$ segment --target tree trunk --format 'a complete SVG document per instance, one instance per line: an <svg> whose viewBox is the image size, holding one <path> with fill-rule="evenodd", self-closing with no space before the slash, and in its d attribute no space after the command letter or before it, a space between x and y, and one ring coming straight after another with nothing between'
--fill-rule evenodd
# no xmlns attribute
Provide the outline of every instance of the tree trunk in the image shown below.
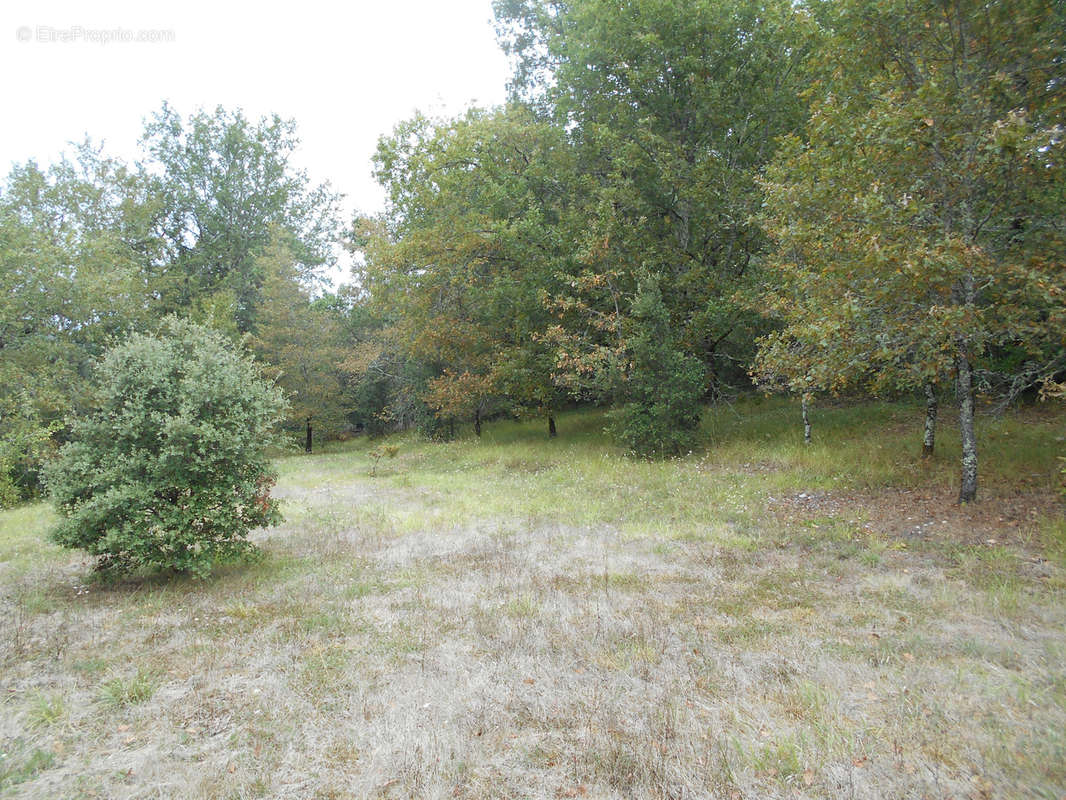
<svg viewBox="0 0 1066 800"><path fill-rule="evenodd" d="M808 415L810 394L805 392L802 396L801 405L804 430L804 444L810 444L811 440L811 427Z"/></svg>
<svg viewBox="0 0 1066 800"><path fill-rule="evenodd" d="M973 502L976 498L978 470L978 459L976 439L974 427L974 401L972 367L968 355L963 352L958 356L958 376L957 391L960 409L960 429L962 446L960 503Z"/></svg>
<svg viewBox="0 0 1066 800"><path fill-rule="evenodd" d="M938 400L932 383L926 383L924 389L926 400L926 413L922 454L923 459L931 457L934 451L935 443L935 431L938 409Z"/></svg>
<svg viewBox="0 0 1066 800"><path fill-rule="evenodd" d="M557 432L555 419L553 415L549 413L548 418L548 432L549 438L553 438L557 436Z"/></svg>
<svg viewBox="0 0 1066 800"><path fill-rule="evenodd" d="M305 452L309 454L312 453L312 431L311 416L307 416L306 433Z"/></svg>
<svg viewBox="0 0 1066 800"><path fill-rule="evenodd" d="M474 429L477 436L480 437L482 432L481 427L481 423L480 410L476 410L474 420Z"/></svg>

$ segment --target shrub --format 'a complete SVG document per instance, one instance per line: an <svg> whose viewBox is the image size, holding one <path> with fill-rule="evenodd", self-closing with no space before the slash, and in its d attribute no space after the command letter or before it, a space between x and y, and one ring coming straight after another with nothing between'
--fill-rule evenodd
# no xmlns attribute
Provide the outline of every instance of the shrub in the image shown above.
<svg viewBox="0 0 1066 800"><path fill-rule="evenodd" d="M370 473L371 477L376 477L376 471L379 463L383 457L387 457L391 459L395 458L398 452L399 447L395 445L383 445L369 452L369 456L372 461L372 465Z"/></svg>
<svg viewBox="0 0 1066 800"><path fill-rule="evenodd" d="M694 443L699 423L705 379L705 369L697 359L684 353L678 348L670 327L669 315L654 276L644 276L632 305L629 331L626 340L627 373L623 378L620 389L623 405L611 412L609 431L621 445L636 455L662 457L682 453Z"/></svg>
<svg viewBox="0 0 1066 800"><path fill-rule="evenodd" d="M246 556L254 549L246 537L251 528L276 523L280 518L269 492L274 480L265 452L271 430L285 405L279 390L263 381L254 362L239 353L218 333L174 318L165 320L157 336L136 334L106 354L95 367L95 412L73 423L72 437L46 471L46 485L63 519L51 535L57 543L98 556L98 569L118 574L140 569L167 569L205 577L214 562Z"/></svg>

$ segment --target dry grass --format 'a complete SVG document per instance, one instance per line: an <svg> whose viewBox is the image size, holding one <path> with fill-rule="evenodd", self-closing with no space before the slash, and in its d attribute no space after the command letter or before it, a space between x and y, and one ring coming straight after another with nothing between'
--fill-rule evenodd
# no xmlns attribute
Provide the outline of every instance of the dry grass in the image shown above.
<svg viewBox="0 0 1066 800"><path fill-rule="evenodd" d="M1000 474L979 512L945 507L936 525L910 536L914 506L891 500L915 486L885 457L879 491L848 460L767 443L760 427L745 444L715 428L718 448L666 465L624 462L599 440L595 415L561 419L562 443L541 443L539 428L500 426L497 438L435 446L401 440L399 455L371 477L367 443L281 462L286 524L258 535L265 556L257 565L223 570L206 582L151 578L109 587L90 582L86 563L43 542L49 513L37 506L0 515L0 704L0 795L32 798L694 797L747 798L1060 798L1066 791L1066 528L1047 499L1052 459L1031 469L1045 481L1022 489ZM988 510L1010 495L1018 513Z"/></svg>

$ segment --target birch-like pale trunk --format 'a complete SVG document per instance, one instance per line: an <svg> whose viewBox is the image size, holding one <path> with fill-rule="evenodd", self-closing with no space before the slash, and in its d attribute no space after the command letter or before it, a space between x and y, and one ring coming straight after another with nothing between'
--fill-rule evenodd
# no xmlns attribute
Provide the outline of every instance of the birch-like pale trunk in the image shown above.
<svg viewBox="0 0 1066 800"><path fill-rule="evenodd" d="M923 458L928 458L932 456L935 446L935 434L938 409L938 399L932 383L927 383L924 388L926 403L926 412L922 453Z"/></svg>
<svg viewBox="0 0 1066 800"><path fill-rule="evenodd" d="M811 440L811 426L809 418L809 404L810 394L805 392L802 396L801 405L804 430L804 444L810 444Z"/></svg>
<svg viewBox="0 0 1066 800"><path fill-rule="evenodd" d="M978 471L978 459L974 420L973 370L968 354L960 352L958 359L958 378L957 393L960 407L959 414L962 449L961 470L960 503L972 502L976 499Z"/></svg>

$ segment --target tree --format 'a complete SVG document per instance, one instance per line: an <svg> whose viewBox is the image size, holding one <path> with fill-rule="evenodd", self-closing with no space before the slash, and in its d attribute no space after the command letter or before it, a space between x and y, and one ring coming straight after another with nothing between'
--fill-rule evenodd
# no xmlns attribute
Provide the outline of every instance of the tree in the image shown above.
<svg viewBox="0 0 1066 800"><path fill-rule="evenodd" d="M110 340L144 325L158 314L158 292L164 252L158 237L163 207L155 180L144 172L108 158L88 142L77 148L74 160L63 158L45 171L32 162L14 166L0 190L0 449L10 452L0 467L0 481L12 484L21 498L35 491L40 457L48 450L45 442L71 410L85 409L85 372L90 361L101 354Z"/></svg>
<svg viewBox="0 0 1066 800"><path fill-rule="evenodd" d="M245 556L253 549L247 537L250 529L279 521L276 503L268 495L274 479L264 450L283 405L280 391L263 380L255 363L239 354L219 333L170 317L155 335L135 334L111 350L98 362L94 374L95 410L75 420L71 436L46 474L47 487L62 518L52 535L57 543L98 556L97 568L115 575L141 569L171 569L204 577L217 560Z"/></svg>
<svg viewBox="0 0 1066 800"><path fill-rule="evenodd" d="M958 392L963 450L960 502L973 501L977 490L977 444L974 429L975 390L1006 366L1005 382L1013 390L1054 374L1066 351L1063 138L1065 62L1061 53L1066 10L1040 1L979 3L966 0L896 0L875 5L849 1L832 7L833 42L824 52L826 79L811 90L815 100L805 140L793 135L784 144L766 180L768 227L779 244L771 278L793 302L782 337L819 342L815 360L834 381L855 373L854 364L868 364L874 387L920 388L954 374ZM765 342L763 359L781 365L789 351ZM1015 353L1013 366L998 356Z"/></svg>
<svg viewBox="0 0 1066 800"><path fill-rule="evenodd" d="M514 92L567 132L575 147L582 181L584 220L574 231L572 267L555 299L567 362L574 368L566 377L577 385L588 380L587 370L617 347L617 300L635 294L641 269L659 273L662 293L682 347L709 366L715 384L735 378L751 355L754 336L763 329L759 317L733 299L752 279L768 240L751 219L762 203L756 176L773 153L775 137L798 128L806 110L799 97L805 59L815 32L807 12L786 0L702 0L680 3L669 0L497 0L495 7L501 41L515 61Z"/></svg>
<svg viewBox="0 0 1066 800"><path fill-rule="evenodd" d="M338 239L337 197L327 185L312 186L305 173L290 163L298 142L295 122L275 115L251 122L240 112L217 107L212 113L200 110L185 119L167 104L147 123L141 143L161 171L167 194L168 219L165 234L170 249L172 277L167 299L173 311L210 303L219 292L232 307L233 321L240 333L253 330L263 276L255 266L273 236L282 236L293 257L300 280L310 286L319 278L319 270L335 261L334 245Z"/></svg>
<svg viewBox="0 0 1066 800"><path fill-rule="evenodd" d="M288 402L288 411L283 424L288 431L303 433L306 424L312 424L321 438L333 438L340 434L346 423L347 385L343 365L346 358L340 313L329 306L325 298L314 300L299 280L294 256L281 236L273 240L256 260L255 271L264 277L256 317L256 329L249 341L250 349L262 363L264 375L281 388Z"/></svg>
<svg viewBox="0 0 1066 800"><path fill-rule="evenodd" d="M680 351L671 330L669 316L655 276L643 275L631 308L624 341L626 358L622 373L617 376L616 396L623 404L611 413L610 431L628 450L638 455L662 457L681 453L693 445L700 420L700 402L704 392L705 371L699 360Z"/></svg>
<svg viewBox="0 0 1066 800"><path fill-rule="evenodd" d="M546 344L539 338L551 320L542 296L556 282L555 274L567 256L565 229L571 197L572 155L562 131L535 118L528 109L513 106L493 111L472 110L458 120L434 121L417 115L380 142L375 173L389 193L389 208L380 220L358 220L356 240L366 259L361 281L404 358L420 366L404 372L420 382L410 389L450 426L459 419L473 420L476 431L487 410L505 408L551 416L563 394L555 388Z"/></svg>

